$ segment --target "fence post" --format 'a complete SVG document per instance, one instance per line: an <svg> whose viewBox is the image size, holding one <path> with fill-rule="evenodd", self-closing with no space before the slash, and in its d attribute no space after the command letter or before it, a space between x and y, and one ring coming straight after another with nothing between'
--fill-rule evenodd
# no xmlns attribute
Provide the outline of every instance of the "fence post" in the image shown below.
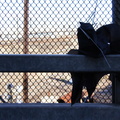
<svg viewBox="0 0 120 120"><path fill-rule="evenodd" d="M113 88L112 93L112 102L115 103L120 103L120 96L119 98L120 90L120 77L119 73L115 73L117 74L113 74L111 80L112 78L112 90ZM112 17L113 23L119 24L120 26L120 0L112 0Z"/></svg>
<svg viewBox="0 0 120 120"><path fill-rule="evenodd" d="M112 0L112 17L113 23L116 23L120 25L120 0Z"/></svg>
<svg viewBox="0 0 120 120"><path fill-rule="evenodd" d="M24 0L24 36L23 34L24 41L23 46L24 44L23 53L26 54L28 53L28 36L29 38L28 33L28 8L29 10L28 6L29 0ZM23 101L24 103L28 103L28 74L27 73L23 73Z"/></svg>

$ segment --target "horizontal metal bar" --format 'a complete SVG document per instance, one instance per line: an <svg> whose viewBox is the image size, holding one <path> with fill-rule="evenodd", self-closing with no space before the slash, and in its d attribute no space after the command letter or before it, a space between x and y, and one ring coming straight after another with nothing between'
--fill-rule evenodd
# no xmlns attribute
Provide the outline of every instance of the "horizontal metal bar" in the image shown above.
<svg viewBox="0 0 120 120"><path fill-rule="evenodd" d="M63 103L59 104L50 103L50 104L41 103L33 104L35 103L27 104L17 104L13 103L15 104L0 104L0 120L62 120L78 120L82 118L84 120L88 120L90 119L95 120L99 119L100 120L119 120L120 118L120 109L119 105L111 104L95 104L97 103L91 104L92 103L86 104L84 103L80 104L76 104L72 106L70 105L72 104L67 104Z"/></svg>
<svg viewBox="0 0 120 120"><path fill-rule="evenodd" d="M58 54L60 55L52 54L1 54L0 57L0 72L120 72L120 55L107 55L106 57L111 67L110 69L104 59L105 58L93 58L82 55L78 55L64 54L65 55Z"/></svg>

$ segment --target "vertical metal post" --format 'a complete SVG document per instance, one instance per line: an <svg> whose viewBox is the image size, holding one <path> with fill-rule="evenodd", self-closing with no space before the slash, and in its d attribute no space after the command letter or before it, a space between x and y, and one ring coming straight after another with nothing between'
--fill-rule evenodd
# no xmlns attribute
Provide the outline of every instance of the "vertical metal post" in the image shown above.
<svg viewBox="0 0 120 120"><path fill-rule="evenodd" d="M112 17L113 23L116 23L120 25L120 0L112 0Z"/></svg>
<svg viewBox="0 0 120 120"><path fill-rule="evenodd" d="M23 44L24 44L23 52L24 54L28 54L28 11L29 7L28 9L29 0L24 0L24 35L23 36L24 40ZM23 75L23 101L24 103L28 103L28 75L29 74L25 73Z"/></svg>
<svg viewBox="0 0 120 120"><path fill-rule="evenodd" d="M120 73L116 73L112 74L112 79L111 77L112 81L112 102L115 103L119 103L120 105ZM112 0L112 17L113 23L115 23L119 25L120 25L120 0Z"/></svg>
<svg viewBox="0 0 120 120"><path fill-rule="evenodd" d="M112 81L112 103L120 104L120 95L119 97L120 93L120 73L118 73L114 74L116 73L112 74L112 79L111 77Z"/></svg>

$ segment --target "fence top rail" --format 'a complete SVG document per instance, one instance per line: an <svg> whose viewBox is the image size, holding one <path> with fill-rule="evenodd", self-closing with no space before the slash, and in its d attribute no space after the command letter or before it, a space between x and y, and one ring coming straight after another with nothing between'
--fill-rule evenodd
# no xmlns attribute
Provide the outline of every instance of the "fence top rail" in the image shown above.
<svg viewBox="0 0 120 120"><path fill-rule="evenodd" d="M105 58L93 58L82 55L63 54L62 54L0 54L0 72L120 72L120 55L107 55L106 57L111 67L110 69L109 67L104 59Z"/></svg>

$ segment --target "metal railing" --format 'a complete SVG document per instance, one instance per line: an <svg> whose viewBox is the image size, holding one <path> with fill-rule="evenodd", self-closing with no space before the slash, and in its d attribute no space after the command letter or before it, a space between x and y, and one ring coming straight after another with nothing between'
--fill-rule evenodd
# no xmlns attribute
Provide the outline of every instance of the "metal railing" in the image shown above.
<svg viewBox="0 0 120 120"><path fill-rule="evenodd" d="M105 24L109 24L110 23L115 22L119 24L119 10L120 2L117 0L73 0L13 0L2 0L0 3L0 54L66 54L71 49L77 49L78 47L77 37L76 35L80 20L82 22L90 22L96 29L101 26ZM1 88L0 94L6 101L15 103L22 102L33 103L40 102L47 103L45 102L51 103L55 102L56 103L59 98L66 96L71 93L71 84L65 84L71 82L71 77L69 73L15 73L0 73L0 90ZM108 80L108 75L105 75L99 82L94 94L94 101L100 103L111 103L111 88L112 84L110 80ZM69 99L66 98L66 102L69 102ZM83 90L83 92L87 90Z"/></svg>

